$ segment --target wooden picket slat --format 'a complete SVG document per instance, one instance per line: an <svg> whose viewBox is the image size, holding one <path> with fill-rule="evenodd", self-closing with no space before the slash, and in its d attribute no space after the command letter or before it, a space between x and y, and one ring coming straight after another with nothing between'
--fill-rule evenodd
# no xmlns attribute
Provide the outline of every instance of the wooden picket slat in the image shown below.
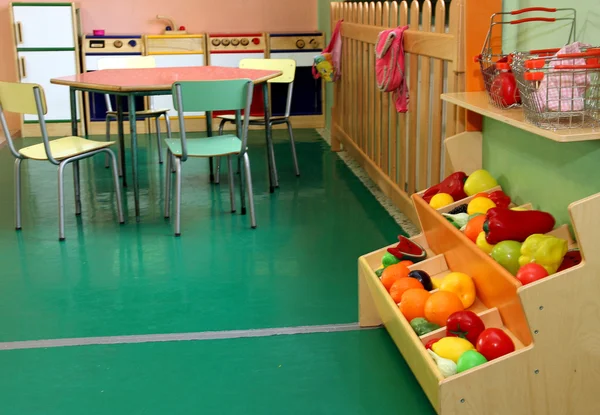
<svg viewBox="0 0 600 415"><path fill-rule="evenodd" d="M424 190L427 186L428 179L429 149L430 117L430 82L431 84L430 62L431 58L424 56L419 56L420 65L419 100L419 105L418 116L419 122L418 131L418 159L417 190ZM421 30L425 32L431 31L431 25L432 9L430 0L423 1L423 7L421 15Z"/></svg>
<svg viewBox="0 0 600 415"><path fill-rule="evenodd" d="M341 79L335 83L331 139L333 151L338 151L342 146L362 166L374 181L411 220L416 220L410 195L440 181L444 173L442 140L464 129L464 114L454 106L441 101L440 94L447 92L454 92L464 84L464 57L458 58L464 51L464 20L460 14L464 12L464 0L453 0L450 6L450 28L446 31L445 18L446 6L443 0L437 0L434 13L431 0L414 0L404 1L344 3L335 1L331 5L331 19L332 29L339 18L344 20L341 31L343 46ZM395 94L380 91L377 85L375 66L376 61L375 50L378 35L382 30L409 25L409 29L404 33L405 67L409 98L408 112L398 113L395 104Z"/></svg>

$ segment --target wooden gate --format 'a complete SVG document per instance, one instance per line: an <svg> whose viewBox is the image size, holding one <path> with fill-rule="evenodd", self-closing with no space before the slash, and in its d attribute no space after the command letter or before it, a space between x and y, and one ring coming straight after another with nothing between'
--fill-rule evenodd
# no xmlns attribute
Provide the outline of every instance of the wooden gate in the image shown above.
<svg viewBox="0 0 600 415"><path fill-rule="evenodd" d="M446 6L443 0L437 0L434 13L430 0L425 0L421 9L417 0L413 0L409 7L407 1L397 2L331 3L331 30L342 18L342 78L335 83L332 113L332 151L338 151L343 147L366 171L373 180L413 223L418 224L410 195L440 181L445 175L443 138L465 131L465 111L442 101L440 95L446 92L464 91L464 0L452 0L447 20ZM375 45L379 32L388 28L409 25L404 37L404 47L406 54L406 76L409 92L409 109L407 113L397 113L391 94L379 92L375 76Z"/></svg>

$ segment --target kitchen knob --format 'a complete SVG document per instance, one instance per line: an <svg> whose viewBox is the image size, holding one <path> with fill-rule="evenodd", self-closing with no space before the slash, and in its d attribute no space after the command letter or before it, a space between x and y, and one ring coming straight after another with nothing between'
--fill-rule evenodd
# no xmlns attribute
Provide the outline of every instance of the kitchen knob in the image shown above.
<svg viewBox="0 0 600 415"><path fill-rule="evenodd" d="M241 43L243 46L247 46L249 44L249 40L247 38L243 38L241 39Z"/></svg>
<svg viewBox="0 0 600 415"><path fill-rule="evenodd" d="M240 44L240 40L238 39L232 39L231 41L231 45L234 46L238 46Z"/></svg>
<svg viewBox="0 0 600 415"><path fill-rule="evenodd" d="M219 46L221 42L220 40L215 38L216 39L212 39L211 43L213 44L211 45L218 46Z"/></svg>
<svg viewBox="0 0 600 415"><path fill-rule="evenodd" d="M131 40L128 42L129 46L134 47L138 44L137 43L135 40Z"/></svg>
<svg viewBox="0 0 600 415"><path fill-rule="evenodd" d="M113 45L117 48L121 48L123 46L123 42L121 40L118 40L114 41Z"/></svg>
<svg viewBox="0 0 600 415"><path fill-rule="evenodd" d="M318 46L318 41L317 43L316 39L312 39L309 41L310 45L314 48L317 48Z"/></svg>
<svg viewBox="0 0 600 415"><path fill-rule="evenodd" d="M296 42L296 47L300 49L304 48L305 44L305 41L301 39L298 39Z"/></svg>
<svg viewBox="0 0 600 415"><path fill-rule="evenodd" d="M223 39L222 42L223 46L228 46L230 44L230 40L228 39Z"/></svg>
<svg viewBox="0 0 600 415"><path fill-rule="evenodd" d="M260 39L258 38L253 38L252 40L253 44L258 45L260 44Z"/></svg>

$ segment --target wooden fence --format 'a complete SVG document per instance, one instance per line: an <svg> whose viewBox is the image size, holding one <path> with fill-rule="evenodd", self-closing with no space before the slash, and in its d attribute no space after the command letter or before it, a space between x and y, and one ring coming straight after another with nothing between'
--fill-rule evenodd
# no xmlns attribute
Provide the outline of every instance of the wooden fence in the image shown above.
<svg viewBox="0 0 600 415"><path fill-rule="evenodd" d="M446 7L443 0L437 0L434 11L430 0L425 0L420 11L419 1L413 0L409 7L408 2L331 3L331 28L342 18L342 78L335 84L332 114L332 151L339 151L343 147L367 172L387 196L417 225L417 221L410 195L440 181L446 175L444 159L443 138L465 131L465 111L442 101L440 95L446 92L464 91L464 0L453 0L450 6L448 23L446 23ZM379 31L405 25L410 25L404 36L406 71L409 93L409 109L407 113L397 113L391 94L379 92L375 76L375 45Z"/></svg>

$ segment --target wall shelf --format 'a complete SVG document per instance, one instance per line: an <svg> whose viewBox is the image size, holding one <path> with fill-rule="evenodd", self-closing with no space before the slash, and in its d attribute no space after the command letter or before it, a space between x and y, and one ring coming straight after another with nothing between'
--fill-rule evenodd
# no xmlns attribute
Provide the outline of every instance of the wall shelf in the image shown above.
<svg viewBox="0 0 600 415"><path fill-rule="evenodd" d="M525 121L523 111L521 108L504 110L495 107L489 103L486 91L479 91L477 92L466 92L442 94L441 99L479 114L505 123L537 135L559 142L574 142L581 141L600 140L600 130L586 129L573 129L552 131L539 128Z"/></svg>

